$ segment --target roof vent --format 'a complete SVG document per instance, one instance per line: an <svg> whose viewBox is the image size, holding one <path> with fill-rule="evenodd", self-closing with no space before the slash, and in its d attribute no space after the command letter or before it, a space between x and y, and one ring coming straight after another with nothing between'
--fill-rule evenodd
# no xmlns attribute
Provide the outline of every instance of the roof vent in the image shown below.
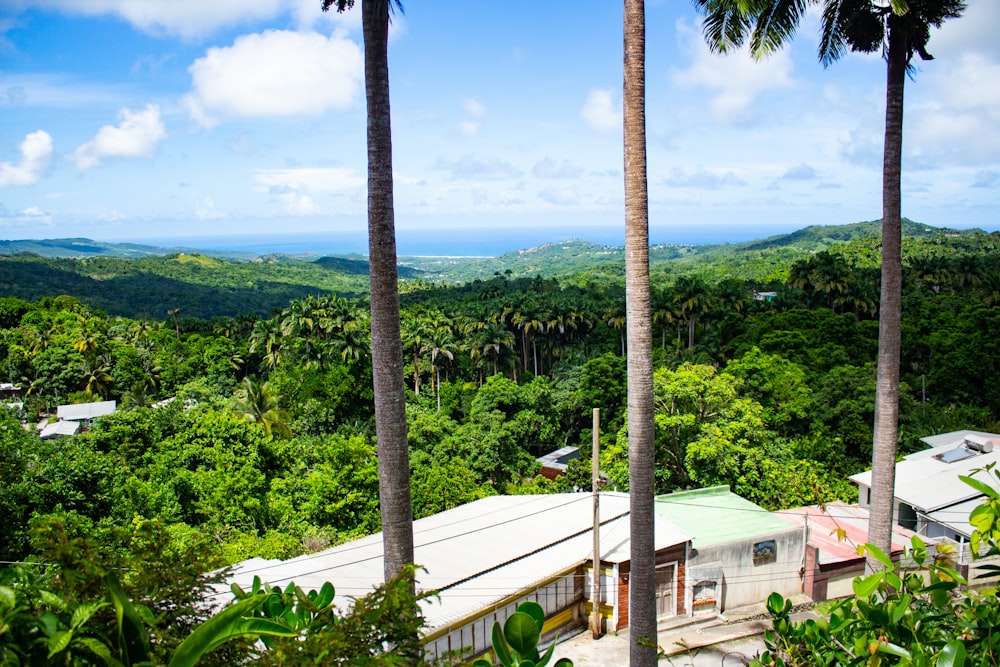
<svg viewBox="0 0 1000 667"><path fill-rule="evenodd" d="M971 450L983 453L989 453L993 451L993 441L988 439L973 435L970 435L965 438L963 445L967 448Z"/></svg>

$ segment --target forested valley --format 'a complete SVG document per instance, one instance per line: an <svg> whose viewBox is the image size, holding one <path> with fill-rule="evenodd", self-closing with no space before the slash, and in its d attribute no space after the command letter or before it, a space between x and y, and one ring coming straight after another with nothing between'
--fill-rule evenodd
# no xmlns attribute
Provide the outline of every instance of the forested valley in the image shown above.
<svg viewBox="0 0 1000 667"><path fill-rule="evenodd" d="M195 318L165 307L156 319L111 316L82 297L52 294L31 300L10 296L0 299L0 376L25 390L19 409L0 411L0 561L59 561L78 569L130 567L133 590L154 568L179 588L198 574L251 557L288 558L379 530L378 477L373 431L367 302L316 288L265 314ZM662 265L653 272L658 492L720 484L767 508L775 509L855 497L847 476L870 466L878 325L878 236L862 235L783 263L772 254L757 270L747 258L724 273L720 264ZM518 277L511 271L456 284L404 279L401 297L414 515L420 518L487 495L568 491L589 484L592 408L601 408L601 465L612 489L627 490L624 282L612 265L569 265L561 277ZM915 450L922 436L961 428L1000 429L1000 238L997 234L938 232L904 240L905 283L900 438L901 453ZM33 427L63 403L117 400L118 410L78 436L42 442ZM555 483L537 476L537 457L566 445L580 446L583 456ZM216 261L215 269L240 275L254 265Z"/></svg>

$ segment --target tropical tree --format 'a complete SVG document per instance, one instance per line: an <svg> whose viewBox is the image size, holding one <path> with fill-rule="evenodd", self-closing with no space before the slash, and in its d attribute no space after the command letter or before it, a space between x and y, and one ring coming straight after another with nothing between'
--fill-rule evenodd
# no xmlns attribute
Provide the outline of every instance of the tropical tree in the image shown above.
<svg viewBox="0 0 1000 667"><path fill-rule="evenodd" d="M902 295L901 226L901 175L904 84L914 54L927 61L933 58L927 51L931 27L939 27L946 19L958 17L966 6L962 0L781 0L695 0L707 13L703 31L710 47L723 53L741 46L749 38L750 51L758 58L778 50L792 35L809 4L822 4L819 60L826 66L839 59L845 52L882 53L887 63L885 124L883 158L882 263L875 423L872 468L872 509L868 540L887 554L891 549L894 479L898 430ZM868 557L869 568L876 569L883 567L876 558Z"/></svg>
<svg viewBox="0 0 1000 667"><path fill-rule="evenodd" d="M396 246L394 224L391 129L387 47L389 18L393 5L402 10L400 0L362 0L362 18L365 58L365 81L367 110L369 251L373 381L376 431L380 476L380 497L384 552L384 573L386 582L399 574L413 559L412 509L401 335ZM353 6L355 0L321 0L324 12L333 5L339 13Z"/></svg>
<svg viewBox="0 0 1000 667"><path fill-rule="evenodd" d="M269 382L256 380L248 376L244 378L241 386L233 400L232 407L239 414L263 426L268 435L279 434L290 438L291 432L287 423L288 416L281 406L280 396L274 391Z"/></svg>
<svg viewBox="0 0 1000 667"><path fill-rule="evenodd" d="M645 118L645 23L644 0L624 0L624 75L623 98L626 262L627 368L631 564L629 606L630 640L630 666L653 667L657 661L655 642L657 630L655 600L654 487L655 441L650 290Z"/></svg>

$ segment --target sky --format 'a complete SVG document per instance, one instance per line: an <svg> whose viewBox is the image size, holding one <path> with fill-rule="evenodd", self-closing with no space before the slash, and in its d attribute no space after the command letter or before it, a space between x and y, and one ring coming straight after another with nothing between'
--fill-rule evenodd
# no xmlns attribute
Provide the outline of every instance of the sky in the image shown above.
<svg viewBox="0 0 1000 667"><path fill-rule="evenodd" d="M229 239L363 233L366 228L366 159L361 10L324 14L315 0L0 0L0 239L85 237L110 241ZM622 3L591 0L406 0L391 27L389 52L397 233L402 237L495 238L498 245L532 235L624 241L621 108L622 70ZM825 69L817 60L818 15L808 14L787 48L758 63L744 53L716 57L705 46L698 13L688 0L647 0L647 126L651 240L660 243L709 233L736 242L815 224L842 224L880 218L885 66L880 56L847 55ZM933 32L928 48L936 60L921 63L906 87L903 174L903 216L937 226L1000 230L1000 9L997 0L969 0L965 14Z"/></svg>

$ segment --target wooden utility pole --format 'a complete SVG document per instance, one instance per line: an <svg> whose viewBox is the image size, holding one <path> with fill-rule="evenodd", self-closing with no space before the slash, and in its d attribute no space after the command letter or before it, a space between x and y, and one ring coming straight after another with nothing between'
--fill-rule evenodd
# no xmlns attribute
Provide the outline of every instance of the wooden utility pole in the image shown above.
<svg viewBox="0 0 1000 667"><path fill-rule="evenodd" d="M601 569L600 536L599 531L600 523L599 502L600 480L599 451L600 413L599 408L593 408L592 461L593 524L593 563L591 593L592 606L591 627L593 638L598 639L601 635L601 587L600 583Z"/></svg>

